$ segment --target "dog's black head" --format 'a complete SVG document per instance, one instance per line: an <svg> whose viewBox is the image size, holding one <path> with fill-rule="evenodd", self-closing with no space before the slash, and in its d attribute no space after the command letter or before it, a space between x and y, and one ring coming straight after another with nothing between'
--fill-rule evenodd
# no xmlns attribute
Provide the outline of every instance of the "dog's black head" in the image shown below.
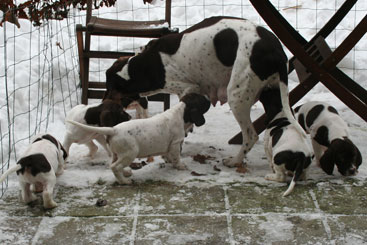
<svg viewBox="0 0 367 245"><path fill-rule="evenodd" d="M89 124L96 124L100 126L108 127L112 127L122 122L127 121L131 119L131 117L128 113L124 111L124 109L120 104L108 99L106 99L99 105L98 106L89 108L86 112L84 118L88 125Z"/></svg>
<svg viewBox="0 0 367 245"><path fill-rule="evenodd" d="M194 93L190 93L182 97L180 100L186 104L184 114L184 122L187 123L193 123L197 126L201 126L205 123L205 119L203 115L204 114L209 110L210 106L210 102L205 96Z"/></svg>
<svg viewBox="0 0 367 245"><path fill-rule="evenodd" d="M358 169L362 162L362 158L361 154L359 150L348 138L344 137L343 139L336 139L332 141L329 147L322 156L320 160L320 166L327 174L331 175L334 169L334 165L336 165L340 173L344 176L349 176L354 175L358 173Z"/></svg>
<svg viewBox="0 0 367 245"><path fill-rule="evenodd" d="M131 117L124 109L121 105L112 101L106 100L102 103L102 109L99 117L100 119L100 126L111 127L123 122L128 121L132 118Z"/></svg>

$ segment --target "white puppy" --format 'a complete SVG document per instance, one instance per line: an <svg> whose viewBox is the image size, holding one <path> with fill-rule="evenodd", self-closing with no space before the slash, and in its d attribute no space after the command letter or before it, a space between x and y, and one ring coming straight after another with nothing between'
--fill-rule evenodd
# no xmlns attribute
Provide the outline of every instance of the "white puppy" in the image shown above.
<svg viewBox="0 0 367 245"><path fill-rule="evenodd" d="M280 182L285 182L287 173L292 173L293 177L288 189L284 192L283 196L287 196L292 192L297 180L306 178L306 171L310 164L313 156L312 148L306 138L300 134L293 124L290 123L282 111L268 124L264 137L264 146L266 155L269 162L274 173L265 176L265 179Z"/></svg>
<svg viewBox="0 0 367 245"><path fill-rule="evenodd" d="M98 126L111 127L116 125L122 122L130 120L131 117L124 110L122 106L116 103L111 100L104 100L101 104L83 105L83 104L75 106L68 112L65 120L74 121L84 124ZM66 132L64 138L63 146L68 153L72 143L83 144L87 145L89 149L89 153L88 156L93 158L94 154L97 152L98 148L93 141L94 139L101 144L103 148L107 151L109 157L111 154L106 144L105 136L100 134L95 133L91 134L90 132L83 129L70 124L66 124Z"/></svg>
<svg viewBox="0 0 367 245"><path fill-rule="evenodd" d="M0 182L4 181L5 179L10 173L17 172L18 177L21 190L21 194L23 201L28 204L38 198L31 192L31 185L37 186L41 186L41 191L43 188L43 204L44 208L48 209L56 207L57 203L53 199L53 190L56 183L56 176L57 176L63 173L64 162L67 156L67 153L60 143L52 136L48 134L43 134L36 137L26 150L22 157L14 167L8 169L0 178Z"/></svg>
<svg viewBox="0 0 367 245"><path fill-rule="evenodd" d="M111 128L105 127L93 127L71 121L67 121L90 132L107 135L107 141L114 156L111 168L119 183L124 184L130 184L132 180L126 177L131 176L131 169L127 168L134 159L138 158L161 155L167 162L173 163L176 168L181 169L185 169L185 165L180 162L181 145L185 136L185 128L193 123L197 126L202 126L205 122L203 114L210 108L210 102L206 97L196 94L188 94L181 99L181 101L170 109L162 113L146 119L133 120L119 124Z"/></svg>

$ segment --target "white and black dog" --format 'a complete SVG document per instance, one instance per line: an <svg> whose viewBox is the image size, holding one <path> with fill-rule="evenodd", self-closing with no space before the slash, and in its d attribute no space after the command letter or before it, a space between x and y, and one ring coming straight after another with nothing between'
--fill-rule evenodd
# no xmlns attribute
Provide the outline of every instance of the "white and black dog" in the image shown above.
<svg viewBox="0 0 367 245"><path fill-rule="evenodd" d="M28 204L38 198L31 192L31 184L37 189L41 187L43 199L43 204L44 208L48 209L56 207L57 203L53 199L53 190L56 183L56 176L62 174L64 169L64 162L67 157L67 153L59 141L49 134L41 134L43 135L38 135L28 147L23 155L14 167L8 169L0 178L0 182L4 181L7 176L13 172L17 173L21 190L21 196L23 201Z"/></svg>
<svg viewBox="0 0 367 245"><path fill-rule="evenodd" d="M288 173L292 173L293 177L288 189L283 194L283 196L287 196L292 192L297 180L306 179L306 171L312 162L313 154L312 148L309 144L307 138L303 137L295 127L288 120L282 111L268 124L264 137L264 147L267 158L274 173L265 175L265 179L280 182L285 182Z"/></svg>
<svg viewBox="0 0 367 245"><path fill-rule="evenodd" d="M326 173L330 175L333 173L334 167L336 165L340 173L344 176L354 175L358 173L358 169L362 162L362 156L359 150L350 139L347 124L340 116L335 108L324 102L309 102L300 106L295 109L296 115L301 126L311 135L313 147L317 163Z"/></svg>
<svg viewBox="0 0 367 245"><path fill-rule="evenodd" d="M118 59L106 72L106 98L113 98L118 92L123 96L145 96L161 92L174 93L180 97L191 92L207 95L214 106L219 100L221 104L228 102L233 113L242 130L243 143L239 152L234 158L225 160L224 164L231 167L241 162L257 140L258 136L251 121L250 114L251 107L259 98L262 102L262 91L280 91L282 103L287 119L299 129L300 133L305 133L293 117L289 107L288 96L287 57L278 39L271 32L244 19L228 17L212 17L205 20L180 33L167 35L151 41L141 53L130 58ZM266 109L269 121L283 108L272 111Z"/></svg>
<svg viewBox="0 0 367 245"><path fill-rule="evenodd" d="M125 112L123 106L111 100L106 99L101 104L83 105L78 105L72 108L67 114L65 120L75 121L83 124L97 126L111 127L116 125L122 122L127 121L131 119L130 115ZM89 150L88 156L93 157L98 149L97 145L93 141L94 139L101 144L103 148L107 151L108 155L111 156L111 154L107 146L105 136L96 133L92 134L90 132L70 124L66 124L66 132L64 138L63 145L68 154L69 153L70 147L73 143L84 144L88 146Z"/></svg>
<svg viewBox="0 0 367 245"><path fill-rule="evenodd" d="M185 165L180 162L180 158L181 146L185 137L185 129L193 123L197 126L201 126L205 123L205 119L203 115L210 107L210 103L208 99L201 95L191 93L184 96L178 104L167 110L150 118L145 119L133 120L119 124L113 127L92 127L72 121L67 121L78 126L89 132L107 135L107 142L114 156L111 164L111 168L116 178L120 184L131 184L131 179L126 177L131 176L131 170L129 166L135 158L139 158L160 155L168 162L172 163L176 169L185 169Z"/></svg>

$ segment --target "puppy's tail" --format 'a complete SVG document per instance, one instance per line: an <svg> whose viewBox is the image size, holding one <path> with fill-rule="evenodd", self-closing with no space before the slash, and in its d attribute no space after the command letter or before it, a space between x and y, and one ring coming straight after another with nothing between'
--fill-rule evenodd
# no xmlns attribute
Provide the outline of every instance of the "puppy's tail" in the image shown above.
<svg viewBox="0 0 367 245"><path fill-rule="evenodd" d="M300 157L297 157L295 160L297 163L294 175L290 184L288 188L283 194L282 196L284 197L290 194L293 190L296 184L296 181L299 180L300 177L303 172L305 164L307 160L308 159L304 156Z"/></svg>
<svg viewBox="0 0 367 245"><path fill-rule="evenodd" d="M8 175L21 169L23 167L19 164L15 164L17 165L13 167L8 169L7 171L3 173L3 174L0 178L0 183L4 181Z"/></svg>
<svg viewBox="0 0 367 245"><path fill-rule="evenodd" d="M280 86L280 92L282 105L284 113L287 118L292 125L293 125L303 138L305 138L307 137L305 132L304 130L299 124L296 120L292 113L291 108L289 104L288 87L283 81L280 81L279 88Z"/></svg>
<svg viewBox="0 0 367 245"><path fill-rule="evenodd" d="M115 130L111 127L99 127L91 126L83 124L80 123L75 121L67 120L66 122L82 128L83 129L89 132L98 133L98 134L107 135L113 135L115 134Z"/></svg>

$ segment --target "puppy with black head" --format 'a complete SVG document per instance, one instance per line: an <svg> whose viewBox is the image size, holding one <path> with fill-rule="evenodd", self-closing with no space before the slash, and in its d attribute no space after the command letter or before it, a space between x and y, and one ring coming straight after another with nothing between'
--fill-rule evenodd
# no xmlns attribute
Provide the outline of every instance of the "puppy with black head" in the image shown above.
<svg viewBox="0 0 367 245"><path fill-rule="evenodd" d="M283 193L283 197L288 195L292 192L297 180L306 180L306 172L312 161L313 155L313 151L306 138L301 135L297 129L288 120L282 111L268 124L264 138L264 146L266 155L274 174L268 174L264 177L268 180L280 182L286 182L286 176L291 173L293 177L288 189Z"/></svg>
<svg viewBox="0 0 367 245"><path fill-rule="evenodd" d="M125 112L123 106L111 100L107 99L100 104L85 105L81 104L74 107L67 113L65 120L75 121L83 124L96 126L103 127L112 127L122 122L130 120L131 116ZM70 146L74 143L81 144L85 144L89 148L89 152L88 156L93 158L98 149L97 145L92 141L95 140L101 144L103 148L107 151L108 155L111 156L111 154L107 146L106 140L104 135L93 133L92 134L88 131L70 124L66 124L66 130L63 143L65 149L69 154Z"/></svg>
<svg viewBox="0 0 367 245"><path fill-rule="evenodd" d="M17 173L21 190L21 196L23 201L28 204L37 199L37 198L31 191L31 186L40 187L40 191L42 191L43 201L43 205L45 209L55 208L57 204L53 199L53 190L56 183L56 177L63 173L64 162L67 157L67 153L59 141L49 134L41 134L43 135L38 135L28 147L23 155L14 167L8 169L0 178L0 182L4 181L7 176L13 172Z"/></svg>
<svg viewBox="0 0 367 245"><path fill-rule="evenodd" d="M304 135L305 133L301 134L297 128L288 120L282 108L281 102L278 98L279 91L275 89L263 92L260 99L264 106L266 114L266 121L267 127L264 136L264 147L267 158L273 171L273 174L268 174L264 177L268 180L280 182L286 182L286 176L291 173L293 176L292 180L287 190L283 194L284 197L290 194L294 188L297 180L306 179L306 172L311 163L313 156L313 151L307 139Z"/></svg>
<svg viewBox="0 0 367 245"><path fill-rule="evenodd" d="M306 103L300 106L295 109L297 119L302 127L311 135L313 147L318 165L329 175L333 174L335 164L337 167L339 172L344 176L354 175L358 173L358 169L362 162L362 156L356 145L351 141L348 130L348 125L340 116L335 108L324 102L319 102L315 101Z"/></svg>
<svg viewBox="0 0 367 245"><path fill-rule="evenodd" d="M203 125L205 121L203 114L206 113L210 106L210 101L204 96L197 94L191 93L184 96L179 103L162 113L156 115L150 118L135 120L119 124L111 128L107 127L95 127L89 126L72 121L68 122L92 133L96 133L106 135L109 146L114 156L111 164L111 168L115 176L120 184L130 184L131 169L128 167L135 158L139 158L160 155L168 162L172 163L176 169L186 169L185 165L180 162L180 158L181 146L185 137L185 129L192 124L199 126Z"/></svg>

